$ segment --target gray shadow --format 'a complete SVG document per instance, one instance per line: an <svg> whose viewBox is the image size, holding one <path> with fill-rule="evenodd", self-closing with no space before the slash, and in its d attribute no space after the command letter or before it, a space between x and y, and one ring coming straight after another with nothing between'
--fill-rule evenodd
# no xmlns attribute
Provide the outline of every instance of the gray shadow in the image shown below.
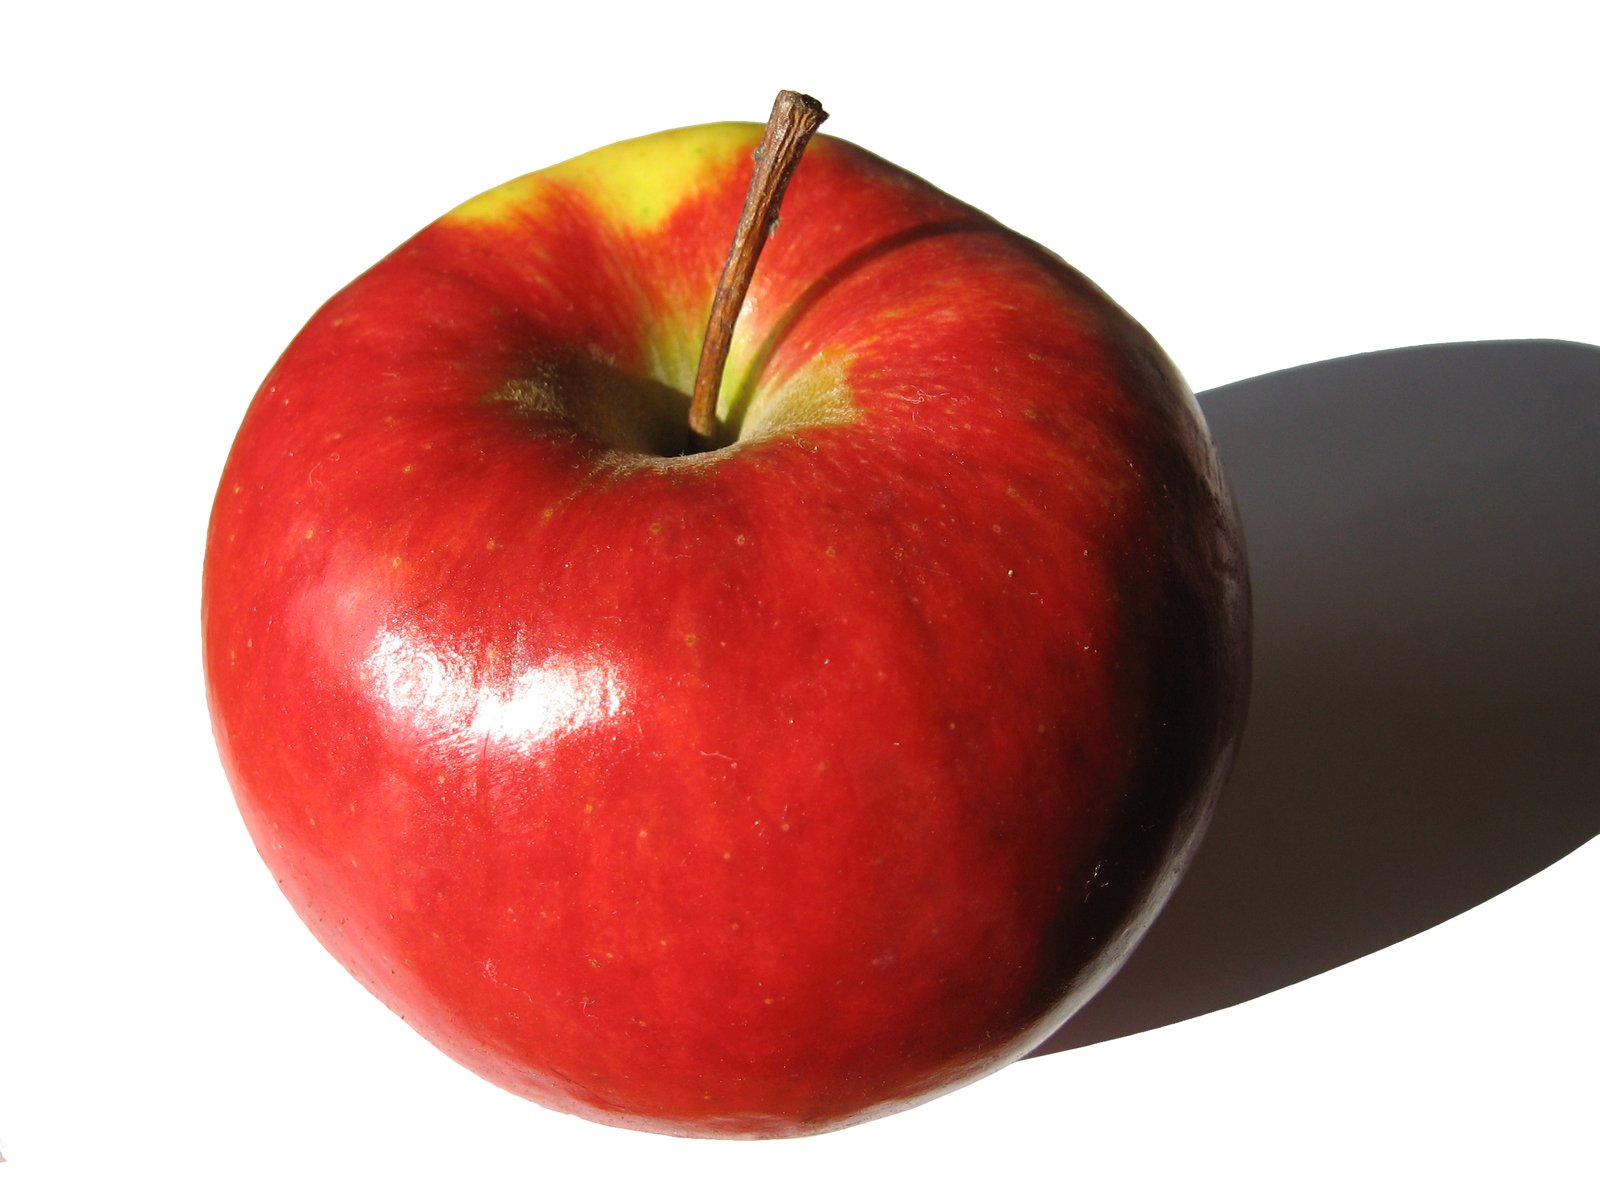
<svg viewBox="0 0 1600 1200"><path fill-rule="evenodd" d="M1314 364L1221 387L1199 397L1240 506L1250 552L1255 603L1255 664L1251 713L1235 771L1193 867L1140 947L1106 988L1036 1053L1046 1054L1148 1030L1243 1002L1378 950L1458 914L1513 886L1600 834L1600 347L1554 342L1492 342L1415 347Z"/></svg>

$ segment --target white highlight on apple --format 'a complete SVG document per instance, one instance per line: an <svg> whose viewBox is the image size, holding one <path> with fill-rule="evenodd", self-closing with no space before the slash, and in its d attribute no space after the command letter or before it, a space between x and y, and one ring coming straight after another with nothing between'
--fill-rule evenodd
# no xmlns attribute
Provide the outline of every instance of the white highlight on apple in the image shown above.
<svg viewBox="0 0 1600 1200"><path fill-rule="evenodd" d="M527 669L500 687L480 681L469 659L457 652L438 648L392 630L378 635L364 661L379 695L392 712L420 724L454 726L462 736L477 740L486 737L526 748L618 714L625 701L625 689L614 671L604 666L556 657L540 666Z"/></svg>

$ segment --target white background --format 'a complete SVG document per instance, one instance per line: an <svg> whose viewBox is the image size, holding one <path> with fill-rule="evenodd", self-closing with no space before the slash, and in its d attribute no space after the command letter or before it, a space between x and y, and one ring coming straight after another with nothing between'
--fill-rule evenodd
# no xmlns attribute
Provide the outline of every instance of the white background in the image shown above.
<svg viewBox="0 0 1600 1200"><path fill-rule="evenodd" d="M197 586L211 488L258 379L318 303L440 211L495 182L619 138L710 119L762 119L778 86L814 92L834 114L827 131L868 146L1054 248L1102 284L1162 340L1197 390L1336 355L1425 342L1538 336L1600 343L1595 44L1576 2L1503 5L1048 6L997 1L892 17L870 3L501 6L461 2L409 5L35 5L3 36L4 190L4 771L0 800L0 1197L209 1196L1070 1195L1595 1194L1600 844L1422 935L1285 990L1169 1028L1025 1062L915 1112L821 1139L775 1144L702 1144L620 1132L549 1114L478 1081L417 1038L324 956L277 893L239 824L210 740L199 669Z"/></svg>

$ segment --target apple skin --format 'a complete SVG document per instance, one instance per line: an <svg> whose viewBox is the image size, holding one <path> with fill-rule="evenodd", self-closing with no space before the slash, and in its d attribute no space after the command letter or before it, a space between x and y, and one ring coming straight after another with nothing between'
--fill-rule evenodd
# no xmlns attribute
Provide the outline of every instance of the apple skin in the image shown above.
<svg viewBox="0 0 1600 1200"><path fill-rule="evenodd" d="M817 137L796 174L739 323L720 408L731 445L678 455L703 320L741 204L759 126L713 125L623 143L496 188L429 226L325 304L274 366L247 413L221 480L208 537L202 605L205 672L219 749L250 834L281 888L321 943L390 1008L469 1069L540 1104L610 1124L685 1136L772 1137L822 1132L905 1108L1020 1058L1087 1000L1128 954L1183 871L1226 773L1246 703L1249 604L1242 538L1194 397L1150 336L1089 282L1044 250L907 173L841 140Z"/></svg>

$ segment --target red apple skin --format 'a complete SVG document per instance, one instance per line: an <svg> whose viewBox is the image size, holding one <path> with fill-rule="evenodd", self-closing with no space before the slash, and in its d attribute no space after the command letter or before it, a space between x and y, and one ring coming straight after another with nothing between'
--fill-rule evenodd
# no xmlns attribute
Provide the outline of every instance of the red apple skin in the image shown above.
<svg viewBox="0 0 1600 1200"><path fill-rule="evenodd" d="M245 823L281 888L322 944L391 1009L471 1070L542 1105L616 1125L686 1136L771 1137L823 1132L907 1107L1010 1062L1041 1042L1117 968L1179 878L1222 784L1242 717L1248 668L1248 602L1242 538L1194 398L1146 332L1052 254L847 142L816 138L793 181L739 328L758 391L810 372L837 384L829 420L776 427L705 454L677 457L624 448L674 437L584 409L587 394L651 393L642 330L671 313L704 315L748 181L754 125L702 147L695 182L654 227L619 229L580 187L554 182L504 220L441 219L320 309L263 382L226 464L209 530L203 600L205 666L216 735Z"/></svg>

